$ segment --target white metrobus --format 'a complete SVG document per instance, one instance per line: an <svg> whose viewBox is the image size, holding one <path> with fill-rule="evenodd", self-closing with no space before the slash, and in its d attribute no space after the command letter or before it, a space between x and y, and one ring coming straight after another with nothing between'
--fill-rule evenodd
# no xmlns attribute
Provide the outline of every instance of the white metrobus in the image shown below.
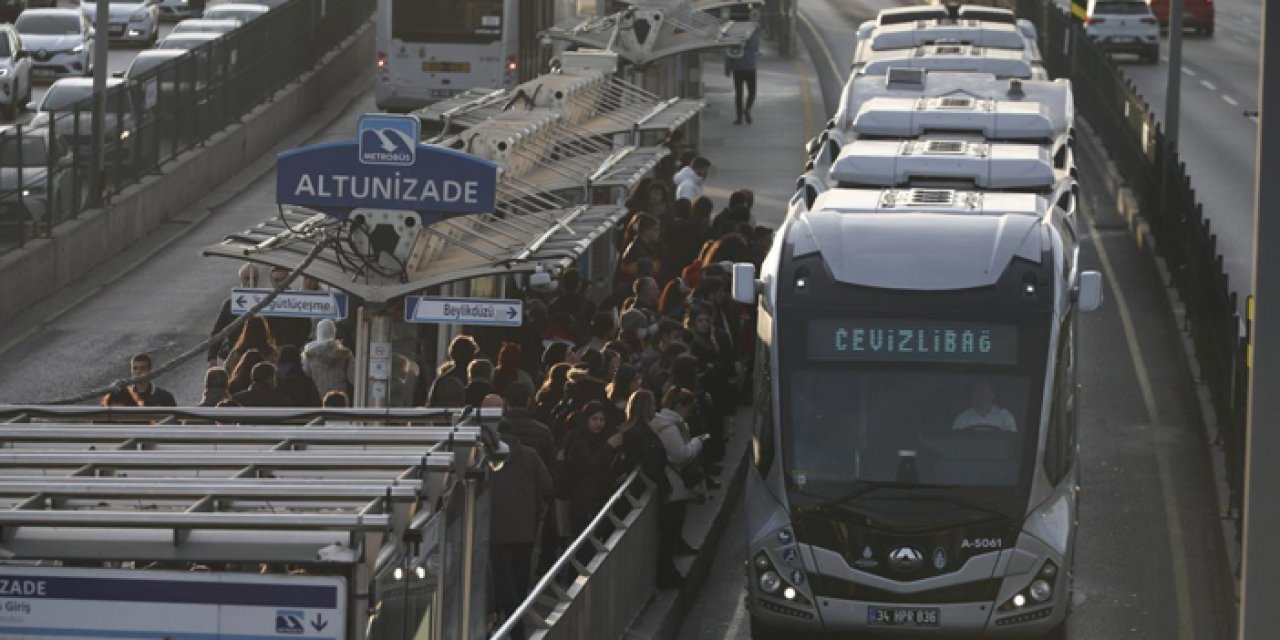
<svg viewBox="0 0 1280 640"><path fill-rule="evenodd" d="M482 87L509 88L545 70L551 47L542 45L538 33L552 25L555 12L555 0L378 0L376 19L377 108L388 111L410 111L469 89Z"/></svg>

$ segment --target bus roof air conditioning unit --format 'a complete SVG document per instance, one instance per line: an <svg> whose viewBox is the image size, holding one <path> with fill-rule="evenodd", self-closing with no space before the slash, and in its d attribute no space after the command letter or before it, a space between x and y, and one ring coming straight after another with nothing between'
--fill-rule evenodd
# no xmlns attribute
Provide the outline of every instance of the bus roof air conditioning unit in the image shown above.
<svg viewBox="0 0 1280 640"><path fill-rule="evenodd" d="M845 147L829 174L832 181L847 186L870 186L883 187L910 186L922 182L955 182L970 183L982 189L1021 189L1044 190L1051 189L1060 177L1054 169L1049 151L1037 145L973 143L959 142L964 147L958 151L951 141L887 141L859 140Z"/></svg>
<svg viewBox="0 0 1280 640"><path fill-rule="evenodd" d="M852 122L852 130L860 136L893 137L917 137L931 132L954 133L980 133L984 138L996 140L1050 141L1057 136L1054 119L1046 107L1036 102L997 101L965 97L943 96L936 98L910 98L876 97L864 102Z"/></svg>

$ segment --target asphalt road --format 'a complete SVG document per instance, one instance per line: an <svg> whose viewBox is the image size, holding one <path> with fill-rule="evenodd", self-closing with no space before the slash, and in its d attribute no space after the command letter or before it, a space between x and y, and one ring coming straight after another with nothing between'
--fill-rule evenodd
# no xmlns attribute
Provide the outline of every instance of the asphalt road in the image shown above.
<svg viewBox="0 0 1280 640"><path fill-rule="evenodd" d="M1091 187L1101 182L1093 167L1082 166L1083 207L1091 232L1081 244L1084 268L1104 270L1108 284L1103 309L1081 318L1081 366L1080 461L1083 487L1074 606L1069 635L1071 639L1215 640L1231 638L1235 607L1230 572L1226 564L1206 445L1190 399L1191 381L1178 357L1180 338L1164 302L1161 279L1121 225L1107 199ZM710 575L677 636L683 640L749 639L749 626L742 603L745 536L740 502L727 527ZM829 59L846 62L853 54L847 26L861 19L871 2L849 3L802 0L802 43L807 40L826 97L834 94ZM815 42L815 31L827 51Z"/></svg>
<svg viewBox="0 0 1280 640"><path fill-rule="evenodd" d="M1243 294L1251 291L1255 186L1257 120L1243 115L1245 111L1257 111L1261 8L1260 0L1215 0L1216 34L1208 38L1186 33L1183 38L1183 63L1179 135L1179 148L1206 215L1219 237L1219 247L1234 288ZM1148 102L1162 124L1167 120L1168 37L1162 39L1162 58L1158 66L1127 62L1122 67Z"/></svg>

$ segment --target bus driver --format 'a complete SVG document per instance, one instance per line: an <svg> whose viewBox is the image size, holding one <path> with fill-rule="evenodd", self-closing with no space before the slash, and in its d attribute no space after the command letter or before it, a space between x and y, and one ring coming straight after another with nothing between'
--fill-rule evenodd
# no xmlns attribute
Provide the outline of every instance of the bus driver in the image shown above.
<svg viewBox="0 0 1280 640"><path fill-rule="evenodd" d="M952 430L959 430L986 426L1005 431L1013 432L1017 430L1014 418L1010 411L994 404L995 393L989 380L979 378L970 382L969 391L972 406L961 413L953 420Z"/></svg>

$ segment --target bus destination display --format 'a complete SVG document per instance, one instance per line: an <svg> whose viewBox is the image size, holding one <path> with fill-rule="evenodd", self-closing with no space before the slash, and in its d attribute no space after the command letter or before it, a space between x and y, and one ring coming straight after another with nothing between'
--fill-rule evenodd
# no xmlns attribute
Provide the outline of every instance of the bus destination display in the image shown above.
<svg viewBox="0 0 1280 640"><path fill-rule="evenodd" d="M834 320L810 320L807 333L808 359L820 361L876 361L1006 365L1015 364L1017 360L1018 334L1017 325L923 320L850 319Z"/></svg>

